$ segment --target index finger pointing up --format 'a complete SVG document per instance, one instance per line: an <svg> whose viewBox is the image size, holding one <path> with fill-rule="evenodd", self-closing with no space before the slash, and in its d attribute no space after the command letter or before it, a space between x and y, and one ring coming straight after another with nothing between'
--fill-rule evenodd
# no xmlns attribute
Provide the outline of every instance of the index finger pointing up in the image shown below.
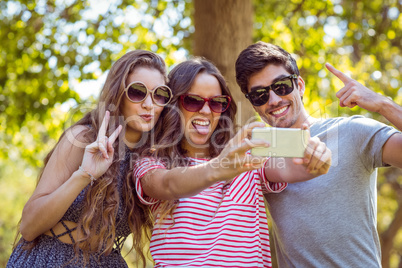
<svg viewBox="0 0 402 268"><path fill-rule="evenodd" d="M326 63L325 65L327 69L341 80L345 85L349 82L353 80L353 79L348 76L331 65L332 64Z"/></svg>

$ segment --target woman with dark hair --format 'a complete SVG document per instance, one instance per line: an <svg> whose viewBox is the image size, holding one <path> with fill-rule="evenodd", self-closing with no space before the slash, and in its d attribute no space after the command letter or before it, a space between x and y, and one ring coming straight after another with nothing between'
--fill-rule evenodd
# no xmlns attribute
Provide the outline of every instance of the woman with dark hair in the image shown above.
<svg viewBox="0 0 402 268"><path fill-rule="evenodd" d="M269 183L265 177L263 168L266 158L254 157L247 153L251 147L269 145L262 141L249 142L248 137L252 128L265 124L256 122L246 126L234 136L233 123L236 107L224 78L213 64L203 58L194 58L176 66L169 74L169 86L175 94L170 105L164 110L163 123L166 127L158 145L151 156L138 161L133 173L138 195L142 203L150 206L156 220L151 239L150 251L157 267L240 267L267 267L271 265L269 238L263 195L267 192L279 192L284 189L286 183Z"/></svg>
<svg viewBox="0 0 402 268"><path fill-rule="evenodd" d="M129 234L133 233L133 247L145 267L146 259L143 253L144 234L149 238L149 231L152 224L149 209L140 203L135 193L131 175L127 174L132 156L141 154L151 147L150 136L158 136L162 125L156 125L162 111L172 98L172 92L166 85L166 65L161 57L149 51L137 50L126 54L113 64L100 95L99 101L96 107L63 133L56 145L44 160L44 167L40 173L36 189L24 208L20 224L20 233L22 237L16 245L6 267L128 267L121 255L122 245Z"/></svg>

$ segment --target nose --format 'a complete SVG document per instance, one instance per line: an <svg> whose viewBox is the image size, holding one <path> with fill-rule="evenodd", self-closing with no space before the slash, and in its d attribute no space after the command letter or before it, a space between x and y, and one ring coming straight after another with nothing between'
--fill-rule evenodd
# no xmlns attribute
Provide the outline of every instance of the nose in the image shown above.
<svg viewBox="0 0 402 268"><path fill-rule="evenodd" d="M199 113L204 114L210 114L211 112L211 110L207 101L206 101L203 106L201 110L200 109Z"/></svg>
<svg viewBox="0 0 402 268"><path fill-rule="evenodd" d="M149 110L151 110L152 109L154 104L153 103L152 97L151 94L148 94L148 95L142 103L141 105L144 109Z"/></svg>
<svg viewBox="0 0 402 268"><path fill-rule="evenodd" d="M270 96L269 94L269 99L268 104L274 106L279 104L282 100L283 99L279 96L275 94L273 90L270 90L269 92Z"/></svg>

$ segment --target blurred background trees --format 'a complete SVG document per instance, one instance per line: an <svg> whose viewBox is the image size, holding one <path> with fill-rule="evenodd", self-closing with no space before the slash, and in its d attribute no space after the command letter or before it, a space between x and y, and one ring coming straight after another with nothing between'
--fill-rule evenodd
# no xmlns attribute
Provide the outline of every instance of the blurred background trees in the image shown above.
<svg viewBox="0 0 402 268"><path fill-rule="evenodd" d="M193 55L202 55L216 63L226 77L240 108L237 123L242 124L255 114L239 91L234 78L234 63L240 51L250 44L259 40L274 43L293 53L306 83L305 103L310 113L319 118L360 114L388 123L379 114L372 114L357 107L352 109L339 107L335 94L342 86L341 82L325 70L324 63L329 62L355 79L377 92L389 96L398 104L402 105L402 2L398 0L334 0L330 1L298 0L179 0L162 1L148 0L127 1L85 0L1 0L0 5L0 200L0 266L4 266L10 254L16 225L20 217L23 206L31 194L36 182L36 176L45 155L56 142L63 130L93 106L107 73L113 62L129 50L146 49L156 52L163 56L170 67ZM383 253L383 267L402 267L402 171L395 168L379 169L378 188L378 223ZM136 257L131 254L126 257L129 263Z"/></svg>

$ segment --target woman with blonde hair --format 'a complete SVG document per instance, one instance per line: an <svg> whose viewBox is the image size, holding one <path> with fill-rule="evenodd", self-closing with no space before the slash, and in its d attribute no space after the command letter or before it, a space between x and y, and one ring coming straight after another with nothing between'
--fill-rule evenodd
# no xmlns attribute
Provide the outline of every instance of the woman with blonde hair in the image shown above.
<svg viewBox="0 0 402 268"><path fill-rule="evenodd" d="M96 107L63 133L58 142L45 159L35 191L24 207L20 224L20 233L22 237L16 245L6 267L128 267L121 254L123 244L129 234L133 233L133 247L145 267L146 259L143 253L144 235L148 236L151 223L149 210L138 201L131 178L127 173L134 157L147 151L151 146L151 136L157 137L162 127L157 123L162 111L172 98L172 91L167 87L166 66L163 59L154 53L142 50L135 50L128 53L115 62L110 70Z"/></svg>

